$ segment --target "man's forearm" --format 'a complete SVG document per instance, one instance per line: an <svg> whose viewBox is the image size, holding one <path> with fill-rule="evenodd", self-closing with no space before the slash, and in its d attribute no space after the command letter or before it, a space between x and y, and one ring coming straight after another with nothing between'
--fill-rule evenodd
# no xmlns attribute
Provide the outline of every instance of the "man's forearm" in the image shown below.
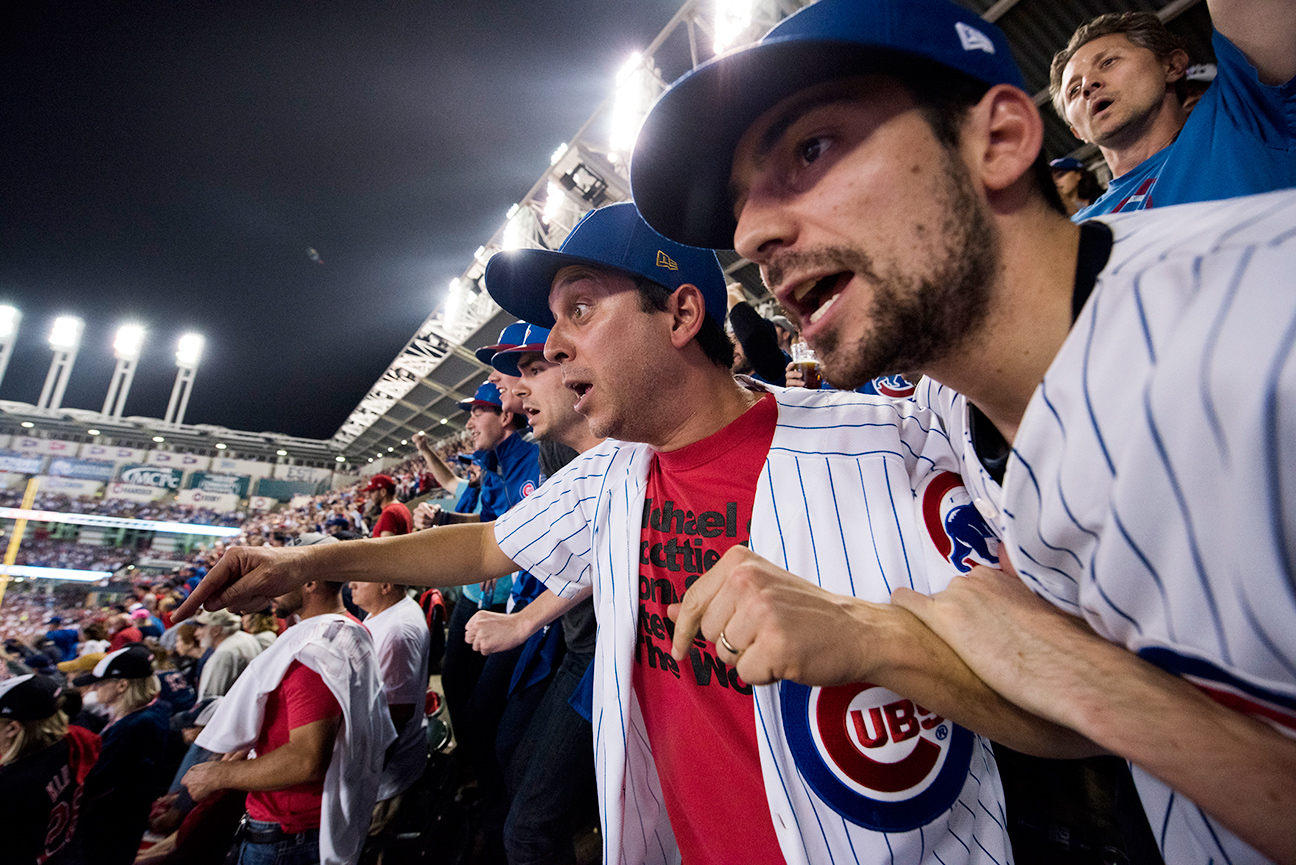
<svg viewBox="0 0 1296 865"><path fill-rule="evenodd" d="M1105 753L1100 746L1072 730L1034 714L1006 700L983 682L945 642L908 612L890 605L859 604L870 620L864 632L873 648L870 653L885 652L885 660L871 662L868 680L908 698L969 729L1026 754L1059 759L1085 758Z"/></svg>
<svg viewBox="0 0 1296 865"><path fill-rule="evenodd" d="M408 585L435 586L463 585L501 577L516 571L518 567L497 546L494 539L494 524L481 522L433 529L396 537L372 539L312 547L312 560L310 565L320 578L335 581L391 582Z"/></svg>
<svg viewBox="0 0 1296 865"><path fill-rule="evenodd" d="M1073 661L1039 695L1053 703L1058 720L1071 726L1168 784L1276 862L1296 862L1296 742L1263 722L1215 702L1189 682L1158 669L1127 650L1094 637L1067 647Z"/></svg>

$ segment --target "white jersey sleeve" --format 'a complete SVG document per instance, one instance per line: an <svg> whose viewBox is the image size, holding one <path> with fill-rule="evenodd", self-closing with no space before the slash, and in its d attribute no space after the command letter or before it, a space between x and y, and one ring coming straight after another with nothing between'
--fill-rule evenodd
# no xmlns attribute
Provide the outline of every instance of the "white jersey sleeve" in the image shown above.
<svg viewBox="0 0 1296 865"><path fill-rule="evenodd" d="M1296 367L1296 193L1287 192L1152 210L1109 220L1116 240L1107 268L1024 414L1004 482L1005 544L1018 573L1040 594L1082 614L1098 633L1196 685L1212 698L1296 738ZM1166 862L1258 862L1264 859L1163 784L1136 771L1135 777Z"/></svg>
<svg viewBox="0 0 1296 865"><path fill-rule="evenodd" d="M591 583L590 557L593 546L593 525L603 491L608 488L608 472L624 444L608 439L597 447L579 456L495 522L495 534L498 545L517 565L531 573L556 595L569 598Z"/></svg>

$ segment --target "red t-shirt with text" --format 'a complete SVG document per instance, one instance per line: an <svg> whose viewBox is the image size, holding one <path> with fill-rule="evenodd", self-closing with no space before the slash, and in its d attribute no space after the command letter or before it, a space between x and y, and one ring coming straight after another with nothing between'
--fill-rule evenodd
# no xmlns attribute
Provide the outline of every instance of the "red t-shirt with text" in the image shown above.
<svg viewBox="0 0 1296 865"><path fill-rule="evenodd" d="M321 720L342 715L341 707L319 674L298 662L293 660L278 688L268 695L261 729L256 744L256 755L263 756L288 743L291 730ZM246 805L248 815L254 819L280 823L285 832L296 833L320 827L323 782L308 782L276 791L256 791L248 793Z"/></svg>
<svg viewBox="0 0 1296 865"><path fill-rule="evenodd" d="M685 865L710 865L782 862L765 792L758 755L752 689L717 656L715 645L698 635L686 660L677 664L670 655L673 625L666 616L667 605L680 599L688 586L735 544L747 545L756 486L777 424L777 404L768 393L757 404L720 432L676 451L655 454L649 470L641 534L639 594L640 599L633 683L640 703L673 830Z"/></svg>

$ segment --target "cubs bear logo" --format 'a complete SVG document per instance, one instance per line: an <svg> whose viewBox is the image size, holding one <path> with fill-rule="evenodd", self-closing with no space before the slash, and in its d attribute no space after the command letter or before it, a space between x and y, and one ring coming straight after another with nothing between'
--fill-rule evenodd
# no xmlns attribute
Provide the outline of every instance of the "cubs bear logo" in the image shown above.
<svg viewBox="0 0 1296 865"><path fill-rule="evenodd" d="M904 398L911 397L915 391L915 386L900 375L894 375L877 378L872 382L879 395L895 398Z"/></svg>
<svg viewBox="0 0 1296 865"><path fill-rule="evenodd" d="M817 796L847 820L871 830L893 832L906 831L931 823L953 804L965 784L971 760L973 734L913 702L877 685L861 683L826 688L810 687L786 681L779 685L783 725L797 769Z"/></svg>
<svg viewBox="0 0 1296 865"><path fill-rule="evenodd" d="M928 479L919 491L924 525L938 552L961 572L966 573L978 565L998 566L998 540L972 503L960 477L953 472L940 472Z"/></svg>

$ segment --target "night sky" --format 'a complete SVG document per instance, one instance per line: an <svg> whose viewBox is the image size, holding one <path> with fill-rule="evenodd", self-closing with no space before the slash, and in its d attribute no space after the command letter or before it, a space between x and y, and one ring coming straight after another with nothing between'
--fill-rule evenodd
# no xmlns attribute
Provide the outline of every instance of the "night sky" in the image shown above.
<svg viewBox="0 0 1296 865"><path fill-rule="evenodd" d="M63 405L99 410L113 369L111 342L118 324L137 320L150 330L125 414L162 417L175 375L175 341L186 328L201 331L208 341L185 421L328 439L496 229L545 169L555 147L572 136L612 90L616 71L632 51L646 46L678 10L681 0L472 0L456 3L427 1L377 3L17 3L0 17L0 302L18 306L24 317L0 399L36 403L52 356L46 340L54 316L68 312L85 318L86 330Z"/></svg>

